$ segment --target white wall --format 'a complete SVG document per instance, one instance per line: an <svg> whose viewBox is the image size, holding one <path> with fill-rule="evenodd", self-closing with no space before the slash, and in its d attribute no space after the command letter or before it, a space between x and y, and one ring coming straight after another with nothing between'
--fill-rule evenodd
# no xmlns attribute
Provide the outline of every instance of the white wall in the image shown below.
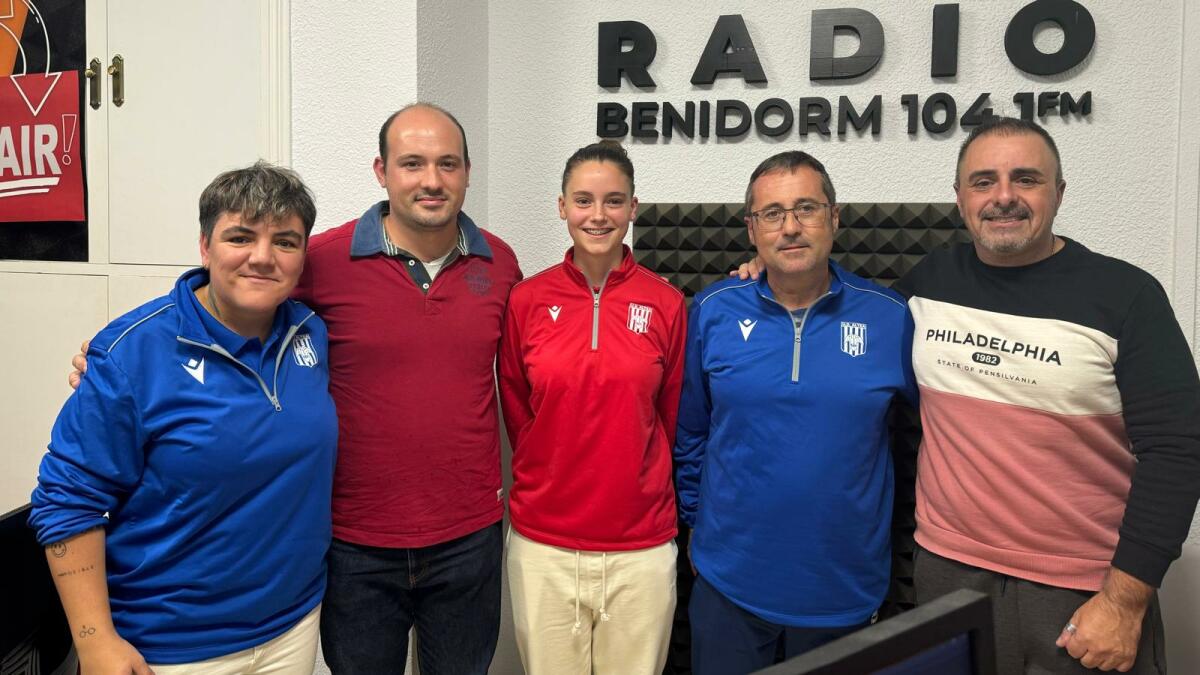
<svg viewBox="0 0 1200 675"><path fill-rule="evenodd" d="M479 226L488 227L488 209L489 143L491 128L489 121L488 97L490 88L488 53L489 49L488 6L486 0L419 0L417 12L419 38L417 60L418 79L417 90L419 100L437 103L452 112L467 132L471 163L470 183L463 209Z"/></svg>
<svg viewBox="0 0 1200 675"><path fill-rule="evenodd" d="M1175 226L1173 305L1186 333L1191 320L1190 338L1194 354L1200 354L1200 316L1197 297L1198 241L1200 234L1200 133L1196 126L1195 111L1200 110L1200 51L1200 3L1190 2L1182 10L1180 24L1185 28L1181 37L1180 84L1175 119L1178 129L1178 152L1176 156L1176 210L1172 219ZM1183 555L1172 567L1163 585L1163 610L1167 629L1169 661L1176 672L1200 672L1200 642L1194 638L1200 631L1200 621L1196 611L1200 604L1200 514L1193 520L1191 535L1183 550Z"/></svg>
<svg viewBox="0 0 1200 675"><path fill-rule="evenodd" d="M293 0L291 9L292 69L292 164L316 194L318 213L317 232L356 218L385 195L371 172L372 161L378 153L378 129L389 113L418 100L434 102L452 111L467 131L472 161L471 182L463 209L481 224L487 223L488 143L488 50L487 5L483 0L464 0L452 3L439 0L363 0L359 2L331 3L314 0Z"/></svg>
<svg viewBox="0 0 1200 675"><path fill-rule="evenodd" d="M291 9L292 69L292 165L315 193L318 212L317 232L359 217L369 206L386 197L372 173L372 162L378 153L378 128L390 113L417 98L418 87L417 64L418 38L416 0L357 0L353 2L325 2L321 0L293 0Z"/></svg>

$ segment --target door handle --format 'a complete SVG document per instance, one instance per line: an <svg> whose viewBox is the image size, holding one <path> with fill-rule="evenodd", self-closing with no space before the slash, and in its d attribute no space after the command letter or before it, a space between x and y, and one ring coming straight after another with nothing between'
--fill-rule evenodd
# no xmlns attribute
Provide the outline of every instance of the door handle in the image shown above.
<svg viewBox="0 0 1200 675"><path fill-rule="evenodd" d="M97 58L92 58L84 74L89 81L89 105L94 110L99 108L101 104L101 61Z"/></svg>
<svg viewBox="0 0 1200 675"><path fill-rule="evenodd" d="M112 58L111 64L107 70L108 74L112 77L112 101L115 106L120 107L124 101L124 87L123 83L124 73L124 61L122 56L118 54Z"/></svg>

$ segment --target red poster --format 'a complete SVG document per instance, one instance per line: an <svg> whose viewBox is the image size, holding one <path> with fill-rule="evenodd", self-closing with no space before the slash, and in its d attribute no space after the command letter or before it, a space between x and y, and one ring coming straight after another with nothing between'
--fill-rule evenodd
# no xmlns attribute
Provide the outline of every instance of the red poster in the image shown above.
<svg viewBox="0 0 1200 675"><path fill-rule="evenodd" d="M78 70L0 77L0 222L41 221L85 221L83 180L80 143L82 122L79 106Z"/></svg>

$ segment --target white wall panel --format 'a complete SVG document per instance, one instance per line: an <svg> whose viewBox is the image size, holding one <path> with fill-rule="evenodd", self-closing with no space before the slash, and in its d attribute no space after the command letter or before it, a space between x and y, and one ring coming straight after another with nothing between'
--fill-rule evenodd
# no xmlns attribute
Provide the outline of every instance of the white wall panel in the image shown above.
<svg viewBox="0 0 1200 675"><path fill-rule="evenodd" d="M109 278L108 293L109 320L112 320L153 299L166 294L172 289L177 277L173 276L113 276Z"/></svg>
<svg viewBox="0 0 1200 675"><path fill-rule="evenodd" d="M67 382L71 356L78 351L81 340L91 337L107 323L107 279L101 276L9 273L0 273L0 310L6 329L0 332L0 432L0 514L26 503L36 482L37 468L48 443L53 422L70 392Z"/></svg>

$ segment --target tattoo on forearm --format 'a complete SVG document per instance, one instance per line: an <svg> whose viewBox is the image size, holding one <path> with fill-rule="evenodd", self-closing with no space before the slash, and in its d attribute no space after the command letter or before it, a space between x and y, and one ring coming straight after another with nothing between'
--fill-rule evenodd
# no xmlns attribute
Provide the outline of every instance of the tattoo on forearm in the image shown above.
<svg viewBox="0 0 1200 675"><path fill-rule="evenodd" d="M86 573L95 569L95 564L87 565L87 566L71 570L66 570L56 573L56 577L66 577Z"/></svg>
<svg viewBox="0 0 1200 675"><path fill-rule="evenodd" d="M52 555L56 558L63 558L67 552L67 545L63 542L57 542L49 546Z"/></svg>
<svg viewBox="0 0 1200 675"><path fill-rule="evenodd" d="M84 639L91 636L95 634L96 630L94 627L90 627L86 625L81 625L81 629L78 633L79 638Z"/></svg>

